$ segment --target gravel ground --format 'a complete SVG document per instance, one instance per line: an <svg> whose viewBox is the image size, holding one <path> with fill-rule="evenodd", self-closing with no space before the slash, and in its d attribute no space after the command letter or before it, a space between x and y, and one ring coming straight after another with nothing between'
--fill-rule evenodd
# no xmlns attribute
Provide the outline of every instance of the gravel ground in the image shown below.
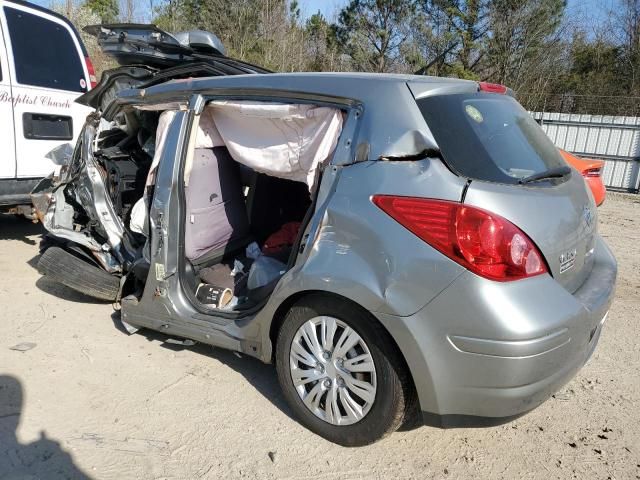
<svg viewBox="0 0 640 480"><path fill-rule="evenodd" d="M171 479L218 478L266 478L369 479L373 478L640 479L640 343L638 339L638 313L640 309L640 200L610 196L600 210L600 229L620 262L617 296L594 356L573 381L538 409L510 424L488 429L442 430L427 427L396 433L371 447L348 449L333 445L307 431L292 419L279 391L273 367L211 347L176 348L156 333L124 334L110 305L100 304L39 277L35 267L40 228L9 216L0 221L0 479L16 478Z"/></svg>

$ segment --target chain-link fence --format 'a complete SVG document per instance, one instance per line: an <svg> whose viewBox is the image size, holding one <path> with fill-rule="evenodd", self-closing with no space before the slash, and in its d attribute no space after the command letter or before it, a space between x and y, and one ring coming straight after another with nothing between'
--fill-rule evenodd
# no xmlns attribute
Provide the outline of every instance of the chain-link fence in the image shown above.
<svg viewBox="0 0 640 480"><path fill-rule="evenodd" d="M518 100L527 110L535 112L545 112L598 115L636 117L640 117L640 97L604 96L592 96L565 94L549 94L529 93L523 92L516 95Z"/></svg>

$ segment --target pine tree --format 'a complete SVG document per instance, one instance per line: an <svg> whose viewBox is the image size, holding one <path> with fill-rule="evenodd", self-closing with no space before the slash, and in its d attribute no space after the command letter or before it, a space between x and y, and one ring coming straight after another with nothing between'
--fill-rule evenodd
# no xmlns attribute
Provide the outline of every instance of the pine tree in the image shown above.
<svg viewBox="0 0 640 480"><path fill-rule="evenodd" d="M402 64L402 48L409 35L408 25L415 11L415 6L412 1L402 0L351 0L349 4L341 11L336 29L337 40L344 52L350 56L354 69L364 71L383 72L405 70Z"/></svg>

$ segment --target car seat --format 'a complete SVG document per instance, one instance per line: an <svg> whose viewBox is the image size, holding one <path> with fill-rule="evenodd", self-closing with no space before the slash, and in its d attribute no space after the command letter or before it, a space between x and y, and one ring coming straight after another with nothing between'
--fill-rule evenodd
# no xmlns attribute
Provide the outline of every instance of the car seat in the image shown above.
<svg viewBox="0 0 640 480"><path fill-rule="evenodd" d="M240 172L237 164L231 157L226 147L216 147L212 148L195 148L188 184L185 188L186 206L185 231L185 255L195 266L218 261L228 254L250 243L248 217L240 179Z"/></svg>

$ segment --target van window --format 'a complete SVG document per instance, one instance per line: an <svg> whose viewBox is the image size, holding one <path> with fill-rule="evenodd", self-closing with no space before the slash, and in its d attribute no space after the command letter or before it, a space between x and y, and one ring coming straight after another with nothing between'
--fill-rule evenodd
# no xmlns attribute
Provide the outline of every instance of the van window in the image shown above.
<svg viewBox="0 0 640 480"><path fill-rule="evenodd" d="M460 94L440 95L417 100L418 105L440 148L444 160L451 169L460 175L473 179L510 184L517 184L520 179L549 169L566 165L560 155L558 150L531 116L516 100L507 95L477 93L473 94Z"/></svg>
<svg viewBox="0 0 640 480"><path fill-rule="evenodd" d="M67 28L60 24L39 16L16 9L5 7L4 10L8 26L15 67L17 82L21 84L69 91L86 92L86 81L82 63L74 40Z"/></svg>

